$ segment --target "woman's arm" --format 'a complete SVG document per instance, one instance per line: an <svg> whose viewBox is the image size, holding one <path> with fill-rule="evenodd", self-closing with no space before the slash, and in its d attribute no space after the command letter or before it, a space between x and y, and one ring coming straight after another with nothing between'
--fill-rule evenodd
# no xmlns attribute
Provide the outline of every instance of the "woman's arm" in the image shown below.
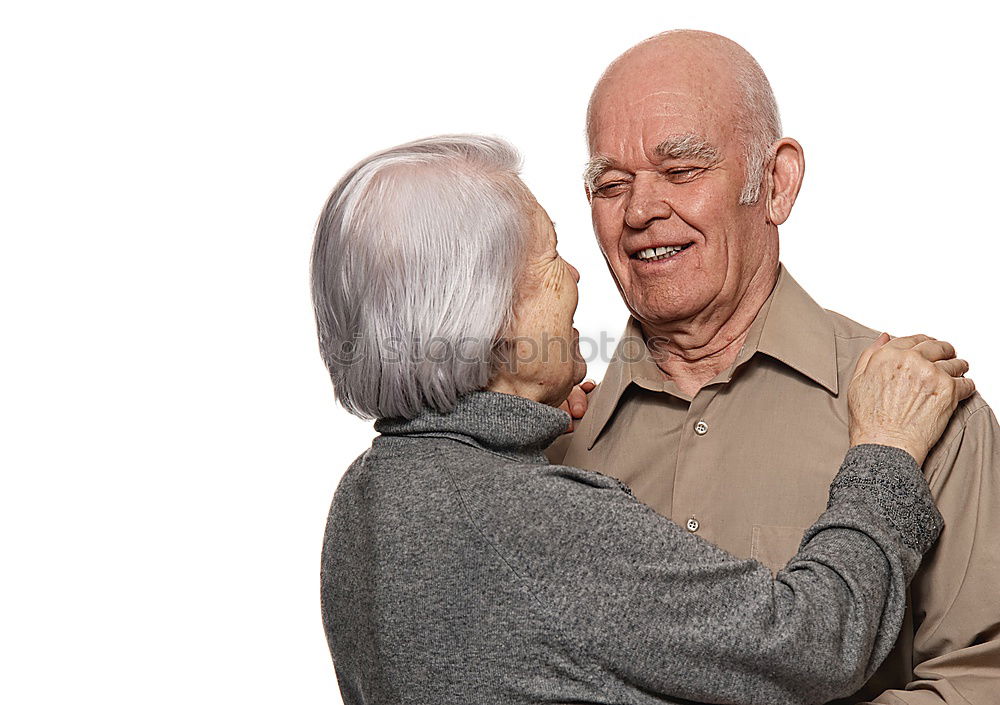
<svg viewBox="0 0 1000 705"><path fill-rule="evenodd" d="M907 584L940 529L940 520L916 461L900 449L869 445L852 448L833 484L829 508L807 532L801 550L776 578L757 561L737 559L687 532L635 500L616 480L588 471L549 465L529 486L512 490L519 498L499 504L524 515L509 520L524 530L498 538L498 549L523 571L553 623L553 642L567 645L567 657L591 661L610 697L630 698L640 694L678 697L696 701L769 704L821 702L855 691L886 656L896 639L903 614Z"/></svg>
<svg viewBox="0 0 1000 705"><path fill-rule="evenodd" d="M918 464L936 440L959 400L972 393L974 385L960 376L969 368L948 344L919 335L889 341L885 335L863 354L849 390L852 447L831 487L828 509L806 533L800 551L774 580L762 564L736 558L686 532L633 499L617 481L578 469L550 466L527 497L514 504L527 515L507 520L525 529L503 539L514 562L523 564L541 603L548 608L562 642L590 658L615 697L652 693L713 702L756 703L822 702L857 689L885 657L897 637L905 605L906 588L925 552L937 537L942 524ZM551 520L533 530L531 519L545 512Z"/></svg>

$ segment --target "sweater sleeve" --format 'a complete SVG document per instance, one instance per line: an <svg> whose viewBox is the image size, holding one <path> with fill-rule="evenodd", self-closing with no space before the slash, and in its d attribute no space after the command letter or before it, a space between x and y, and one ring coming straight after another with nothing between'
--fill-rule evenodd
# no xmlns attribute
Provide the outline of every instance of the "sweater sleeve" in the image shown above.
<svg viewBox="0 0 1000 705"><path fill-rule="evenodd" d="M546 466L541 480L517 504L522 530L504 538L502 550L518 565L553 622L553 631L566 648L587 656L593 677L611 696L642 703L652 694L716 703L818 703L855 691L885 658L898 634L904 612L907 585L943 524L919 467L906 452L878 445L851 448L831 487L828 509L805 534L799 551L775 578L757 561L738 559L693 535L636 501L620 482L597 473L559 466ZM545 513L550 521L536 521Z"/></svg>

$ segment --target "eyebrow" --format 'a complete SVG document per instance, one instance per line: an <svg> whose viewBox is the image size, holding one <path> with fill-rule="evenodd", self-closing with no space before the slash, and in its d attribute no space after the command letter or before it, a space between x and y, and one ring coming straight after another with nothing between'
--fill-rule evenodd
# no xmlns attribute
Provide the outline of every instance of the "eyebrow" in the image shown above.
<svg viewBox="0 0 1000 705"><path fill-rule="evenodd" d="M654 149L654 153L664 158L681 159L698 159L713 163L720 161L718 149L704 138L695 134L685 134L667 138Z"/></svg>
<svg viewBox="0 0 1000 705"><path fill-rule="evenodd" d="M591 158L587 163L584 170L583 177L587 188L591 190L595 190L597 180L607 171L611 169L612 164L612 160L605 156L597 156Z"/></svg>
<svg viewBox="0 0 1000 705"><path fill-rule="evenodd" d="M678 159L698 159L714 165L721 161L719 150L706 139L693 133L671 136L663 141L654 148L654 153L661 158ZM583 176L585 183L591 190L595 189L597 180L606 172L613 168L613 160L606 156L599 156L592 157L586 164Z"/></svg>

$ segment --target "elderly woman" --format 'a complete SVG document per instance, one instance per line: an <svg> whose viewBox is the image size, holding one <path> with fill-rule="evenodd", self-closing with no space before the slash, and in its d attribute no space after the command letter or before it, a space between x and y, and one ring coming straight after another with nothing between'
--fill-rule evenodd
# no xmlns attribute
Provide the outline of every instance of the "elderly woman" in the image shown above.
<svg viewBox="0 0 1000 705"><path fill-rule="evenodd" d="M332 502L322 557L322 607L326 632L345 703L660 703L665 702L816 703L855 691L889 651L901 625L907 583L942 526L919 466L956 405L973 387L949 345L920 336L879 343L864 353L851 388L851 448L831 487L828 509L806 533L800 551L776 577L756 561L737 559L673 524L633 498L626 486L602 474L548 463L541 452L567 428L568 416L557 408L585 372L572 325L579 273L558 255L552 222L517 177L517 154L501 140L458 135L415 142L374 155L351 170L333 191L319 222L311 265L321 350L341 403L356 415L377 419L373 446L346 471Z"/></svg>

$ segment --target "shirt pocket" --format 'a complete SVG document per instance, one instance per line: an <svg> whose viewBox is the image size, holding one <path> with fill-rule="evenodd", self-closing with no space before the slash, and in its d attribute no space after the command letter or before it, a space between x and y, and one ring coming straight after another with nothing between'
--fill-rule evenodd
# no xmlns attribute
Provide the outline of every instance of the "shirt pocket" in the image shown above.
<svg viewBox="0 0 1000 705"><path fill-rule="evenodd" d="M752 529L750 558L755 559L769 568L773 575L783 569L790 559L797 553L807 527L794 527L759 525L754 525Z"/></svg>

